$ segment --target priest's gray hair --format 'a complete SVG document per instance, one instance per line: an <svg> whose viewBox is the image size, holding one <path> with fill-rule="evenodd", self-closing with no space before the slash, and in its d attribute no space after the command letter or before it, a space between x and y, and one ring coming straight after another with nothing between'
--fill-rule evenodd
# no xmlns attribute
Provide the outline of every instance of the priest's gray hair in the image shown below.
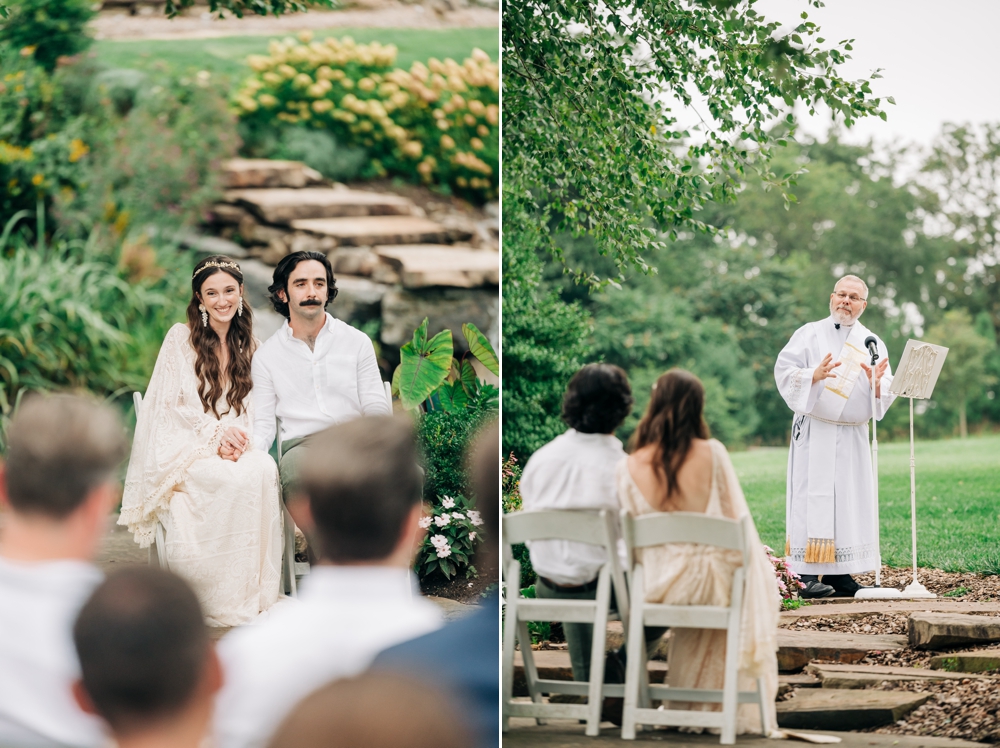
<svg viewBox="0 0 1000 748"><path fill-rule="evenodd" d="M850 274L842 277L835 283L834 292L841 283L846 280L850 280L858 282L864 289L866 300L869 294L869 290L867 285L860 277Z"/></svg>

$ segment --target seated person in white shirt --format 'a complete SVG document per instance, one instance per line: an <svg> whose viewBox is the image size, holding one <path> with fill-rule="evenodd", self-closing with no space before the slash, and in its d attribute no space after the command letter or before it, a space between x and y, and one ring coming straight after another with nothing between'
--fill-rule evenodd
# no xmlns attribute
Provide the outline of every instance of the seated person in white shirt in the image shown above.
<svg viewBox="0 0 1000 748"><path fill-rule="evenodd" d="M537 450L526 463L520 483L524 511L559 510L607 510L617 517L620 507L617 496L616 466L626 455L621 441L613 434L632 410L633 398L627 376L621 368L608 364L588 364L575 374L569 384L562 404L562 418L570 426L569 430ZM595 599L598 572L606 561L604 550L598 546L562 540L546 540L529 542L530 560L538 578L535 587L537 598ZM562 623L569 651L574 680L589 681L592 634L592 624ZM605 678L608 682L623 682L622 653L620 658L609 658ZM649 650L654 648L665 629L647 627L646 636Z"/></svg>
<svg viewBox="0 0 1000 748"><path fill-rule="evenodd" d="M294 482L297 465L308 446L311 436L332 425L366 415L391 414L373 346L366 334L325 312L325 308L338 294L330 260L321 252L295 252L283 258L275 268L269 292L274 309L286 319L286 323L257 349L252 361L252 394L254 408L253 441L255 448L268 451L275 437L275 415L280 419L282 452L279 468L283 499L289 501L289 488ZM223 447L219 449L223 457L229 456Z"/></svg>
<svg viewBox="0 0 1000 748"><path fill-rule="evenodd" d="M94 592L79 614L72 633L83 673L73 688L77 701L83 709L102 718L108 725L118 748L147 748L151 746L170 746L174 748L198 748L203 744L210 723L215 696L221 685L221 672L198 599L188 584L176 575L152 566L131 566L115 572Z"/></svg>
<svg viewBox="0 0 1000 748"><path fill-rule="evenodd" d="M89 399L67 395L26 397L8 428L6 462L0 470L0 670L0 746L101 746L108 740L100 721L79 709L71 690L80 670L72 639L72 626L80 607L102 579L102 572L92 563L103 537L110 527L109 514L121 495L116 475L127 450L124 428L115 412Z"/></svg>
<svg viewBox="0 0 1000 748"><path fill-rule="evenodd" d="M216 704L215 735L218 748L265 747L279 724L302 698L326 683L363 672L381 650L440 628L441 618L438 608L415 592L416 582L410 570L423 536L418 524L422 515L421 474L412 427L408 420L382 416L362 418L332 427L316 436L301 462L299 480L289 508L321 558L303 582L297 603L278 607L261 623L235 630L222 639L219 650L226 682Z"/></svg>

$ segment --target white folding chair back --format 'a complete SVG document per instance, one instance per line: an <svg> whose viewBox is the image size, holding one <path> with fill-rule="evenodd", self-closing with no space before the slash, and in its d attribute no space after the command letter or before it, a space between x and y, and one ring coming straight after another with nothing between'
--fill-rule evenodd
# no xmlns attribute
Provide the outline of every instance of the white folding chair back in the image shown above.
<svg viewBox="0 0 1000 748"><path fill-rule="evenodd" d="M612 585L623 621L627 620L628 594L617 554L617 532L614 515L606 511L539 511L508 514L503 517L503 543L506 611L503 647L503 731L508 730L510 716L533 717L541 724L543 718L565 718L587 720L586 735L598 736L603 696L624 696L622 684L603 684L607 624L612 615L609 611ZM587 600L523 598L520 593L520 564L514 557L510 546L527 541L553 539L575 541L604 547L607 560L599 573L595 599ZM594 625L589 682L582 682L540 679L532 653L528 621L589 623ZM532 703L513 702L513 689L515 645L520 643L525 677ZM542 694L571 694L588 696L587 705L543 703Z"/></svg>
<svg viewBox="0 0 1000 748"><path fill-rule="evenodd" d="M155 527L155 536L148 550L148 563L151 565L158 564L163 570L168 570L168 564L166 552L165 535L165 529L161 521L157 520ZM133 400L137 423L142 404L142 394L136 390L133 394Z"/></svg>
<svg viewBox="0 0 1000 748"><path fill-rule="evenodd" d="M718 728L721 732L720 743L728 745L735 743L737 708L739 703L758 703L765 735L769 729L764 701L765 687L759 678L756 691L738 692L738 668L748 552L746 541L749 516L740 521L709 517L699 513L669 512L633 517L623 510L621 517L621 526L631 564L631 607L628 640L641 641L643 626L726 630L724 681L722 689L685 689L649 685L644 647L630 647L626 668L625 701L622 730L622 739L634 739L637 725L661 725ZM634 562L635 550L672 543L696 543L740 552L743 563L734 571L729 606L671 605L645 602L644 565ZM722 703L722 711L694 711L651 708L653 699L665 701Z"/></svg>

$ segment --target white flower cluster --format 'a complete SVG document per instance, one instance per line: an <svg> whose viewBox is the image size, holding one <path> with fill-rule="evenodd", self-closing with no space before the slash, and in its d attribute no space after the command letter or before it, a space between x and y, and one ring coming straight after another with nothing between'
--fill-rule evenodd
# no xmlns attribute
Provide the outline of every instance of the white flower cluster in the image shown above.
<svg viewBox="0 0 1000 748"><path fill-rule="evenodd" d="M418 523L420 528L425 529L429 528L432 523L432 517L422 517Z"/></svg>
<svg viewBox="0 0 1000 748"><path fill-rule="evenodd" d="M444 514L438 516L434 518L434 523L439 527L445 527L449 525L451 518L449 514Z"/></svg>
<svg viewBox="0 0 1000 748"><path fill-rule="evenodd" d="M468 518L474 526L481 526L483 523L480 512L473 510L468 510Z"/></svg>
<svg viewBox="0 0 1000 748"><path fill-rule="evenodd" d="M435 547L437 558L445 558L451 555L451 549L446 537L442 535L435 535L431 537L431 544Z"/></svg>
<svg viewBox="0 0 1000 748"><path fill-rule="evenodd" d="M441 503L443 508L448 509L454 508L455 502L453 498L446 496L444 496Z"/></svg>

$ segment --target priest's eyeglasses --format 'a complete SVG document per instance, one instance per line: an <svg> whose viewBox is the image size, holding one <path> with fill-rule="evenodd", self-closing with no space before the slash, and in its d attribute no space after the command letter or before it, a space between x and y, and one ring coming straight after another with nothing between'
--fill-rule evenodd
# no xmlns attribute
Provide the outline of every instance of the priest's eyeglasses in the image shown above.
<svg viewBox="0 0 1000 748"><path fill-rule="evenodd" d="M856 294L848 294L842 291L840 292L835 292L835 296L841 301L845 300L849 300L852 304L857 303L861 301L866 301L866 299L860 297Z"/></svg>

